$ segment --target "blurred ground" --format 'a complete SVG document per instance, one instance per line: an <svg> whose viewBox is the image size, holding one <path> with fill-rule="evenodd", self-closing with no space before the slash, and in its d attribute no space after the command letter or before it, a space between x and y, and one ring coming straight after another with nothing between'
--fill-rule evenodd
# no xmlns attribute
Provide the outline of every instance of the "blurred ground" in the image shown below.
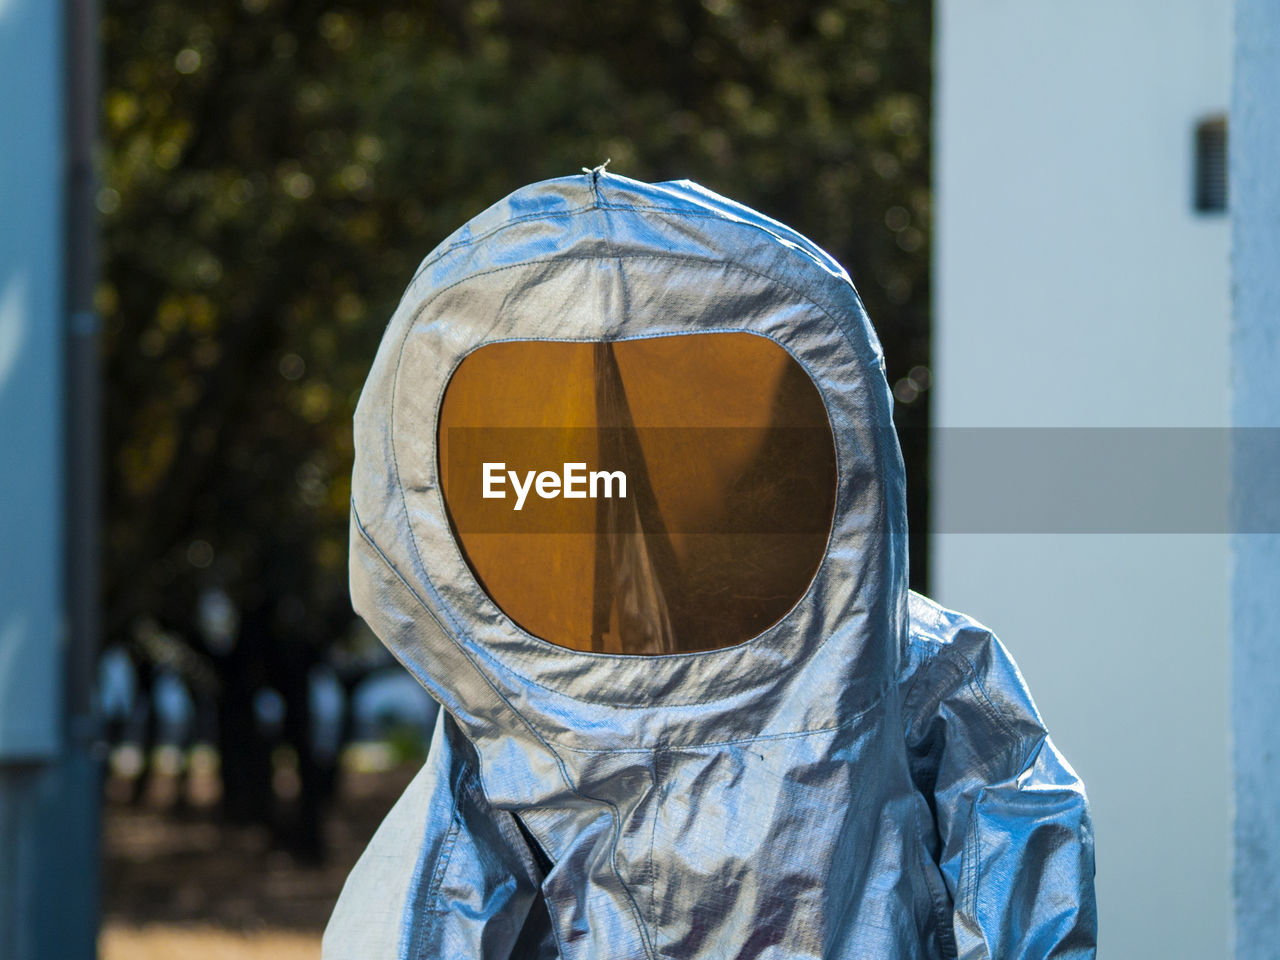
<svg viewBox="0 0 1280 960"><path fill-rule="evenodd" d="M174 958L197 958L203 960L311 960L319 956L320 934L278 933L239 934L212 928L146 927L108 926L101 934L99 942L101 960L170 960Z"/></svg>
<svg viewBox="0 0 1280 960"><path fill-rule="evenodd" d="M328 857L319 865L298 862L287 852L273 848L264 828L220 823L209 801L213 794L200 774L183 784L172 774L158 776L138 802L132 801L130 780L115 774L106 783L103 831L103 923L100 944L102 960L289 960L318 957L321 932L346 876L379 823L418 768L412 764L393 766L347 762L337 802L325 820Z"/></svg>

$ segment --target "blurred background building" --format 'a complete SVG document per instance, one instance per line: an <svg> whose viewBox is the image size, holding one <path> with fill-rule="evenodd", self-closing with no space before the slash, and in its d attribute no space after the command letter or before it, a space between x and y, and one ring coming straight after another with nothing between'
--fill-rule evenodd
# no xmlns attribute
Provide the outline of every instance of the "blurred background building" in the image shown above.
<svg viewBox="0 0 1280 960"><path fill-rule="evenodd" d="M503 0L440 3L306 0L0 0L0 958L90 957L100 914L105 957L313 956L328 907L353 859L421 756L434 707L352 616L345 594L351 411L387 317L419 260L458 225L517 186L612 158L611 170L645 180L690 177L802 229L848 266L884 343L909 478L912 584L992 625L1020 660L1051 729L1088 784L1096 816L1103 956L1204 957L1271 957L1280 938L1280 777L1270 744L1280 695L1280 526L1240 519L1238 503L1257 478L1228 457L1229 427L1280 427L1280 176L1280 9L1268 0L1149 0L1070 7L994 0L833 0L813 5L718 0L544 6Z"/></svg>
<svg viewBox="0 0 1280 960"><path fill-rule="evenodd" d="M1013 650L1055 738L1087 784L1095 814L1102 956L1203 958L1225 955L1230 920L1230 831L1229 696L1231 584L1226 429L1232 421L1231 293L1224 126L1231 95L1232 4L1189 0L1074 5L943 0L936 25L934 304L934 487L930 585L939 601L971 613L995 629ZM1143 451L1117 476L1126 447Z"/></svg>

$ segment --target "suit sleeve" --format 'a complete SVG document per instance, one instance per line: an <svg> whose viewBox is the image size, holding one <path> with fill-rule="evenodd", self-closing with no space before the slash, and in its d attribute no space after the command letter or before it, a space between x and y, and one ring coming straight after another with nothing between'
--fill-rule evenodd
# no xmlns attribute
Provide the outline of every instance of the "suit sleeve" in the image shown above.
<svg viewBox="0 0 1280 960"><path fill-rule="evenodd" d="M425 765L391 810L350 874L324 933L321 960L537 960L556 956L547 912L540 890L543 871L513 814L491 808L484 799L471 751L452 720L442 711Z"/></svg>
<svg viewBox="0 0 1280 960"><path fill-rule="evenodd" d="M1084 960L1096 957L1093 829L1084 784L1052 742L1015 663L997 638L974 622L936 607L922 611L913 599L912 671L903 696L912 778L933 812L932 846L951 901L951 932L957 956L966 960Z"/></svg>

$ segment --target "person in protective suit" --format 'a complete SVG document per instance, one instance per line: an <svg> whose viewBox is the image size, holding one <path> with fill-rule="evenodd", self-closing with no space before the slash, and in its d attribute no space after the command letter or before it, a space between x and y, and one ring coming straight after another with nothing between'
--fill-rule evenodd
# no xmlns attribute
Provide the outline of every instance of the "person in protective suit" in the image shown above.
<svg viewBox="0 0 1280 960"><path fill-rule="evenodd" d="M349 877L324 935L324 960L523 958L594 960L846 958L1093 958L1096 926L1091 816L1082 782L1052 743L1011 656L986 627L908 590L903 468L879 343L847 273L815 244L775 221L687 181L649 184L597 171L526 186L476 217L425 258L388 326L356 411L351 528L351 591L356 610L442 707L426 763L384 822Z"/></svg>

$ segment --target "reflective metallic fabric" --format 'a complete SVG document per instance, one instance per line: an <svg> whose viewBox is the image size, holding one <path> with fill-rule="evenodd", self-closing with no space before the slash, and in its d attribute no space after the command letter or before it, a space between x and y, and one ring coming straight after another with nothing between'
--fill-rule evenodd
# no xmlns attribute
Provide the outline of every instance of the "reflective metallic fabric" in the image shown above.
<svg viewBox="0 0 1280 960"><path fill-rule="evenodd" d="M325 960L543 957L570 960L853 958L1081 958L1095 955L1092 830L1083 784L1050 741L1013 660L984 626L907 591L903 476L880 347L848 276L826 253L782 225L687 182L648 185L599 172L527 186L478 216L426 258L388 326L356 413L350 580L355 608L443 708L427 763L385 821L348 880L324 937ZM532 637L505 616L475 580L451 531L437 474L436 417L452 370L480 345L508 339L608 340L717 331L754 332L783 346L814 380L827 410L837 449L836 503L828 548L809 590L779 622L745 644L697 653L634 657L572 650Z"/></svg>

